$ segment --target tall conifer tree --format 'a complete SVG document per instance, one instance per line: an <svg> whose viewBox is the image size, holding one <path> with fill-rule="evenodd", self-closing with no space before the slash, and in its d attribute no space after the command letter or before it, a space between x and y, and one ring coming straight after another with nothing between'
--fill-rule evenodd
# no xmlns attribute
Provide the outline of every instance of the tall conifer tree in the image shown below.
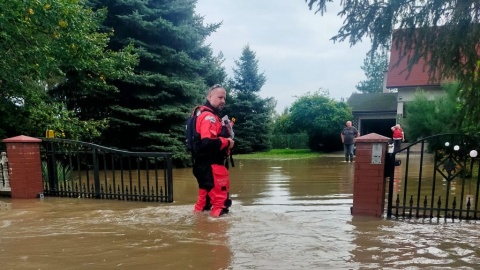
<svg viewBox="0 0 480 270"><path fill-rule="evenodd" d="M247 44L243 50L240 59L235 61L236 67L233 69L234 77L231 83L233 89L229 93L229 100L227 100L227 109L224 111L236 119L235 126L235 151L238 153L246 153L270 150L270 145L269 136L271 135L272 123L271 125L275 104L273 98L262 98L257 94L266 82L266 76L258 71L258 60L255 54Z"/></svg>
<svg viewBox="0 0 480 270"><path fill-rule="evenodd" d="M164 151L173 152L175 157L182 159L186 157L183 141L185 120L193 105L203 102L204 94L209 85L223 81L227 75L222 67L223 56L213 57L211 48L204 44L206 38L220 26L220 24L204 25L203 18L194 12L196 0L91 0L92 5L98 8L105 6L108 8L108 15L105 25L107 31L114 31L115 35L111 40L110 47L117 50L132 42L141 59L134 76L115 83L119 90L114 103L111 107L110 128L105 135L106 142L119 148L140 151Z"/></svg>
<svg viewBox="0 0 480 270"><path fill-rule="evenodd" d="M356 86L357 90L363 93L382 93L385 74L388 68L388 53L384 50L379 50L373 53L367 53L363 66L361 67L365 74L366 78L365 80L359 82Z"/></svg>

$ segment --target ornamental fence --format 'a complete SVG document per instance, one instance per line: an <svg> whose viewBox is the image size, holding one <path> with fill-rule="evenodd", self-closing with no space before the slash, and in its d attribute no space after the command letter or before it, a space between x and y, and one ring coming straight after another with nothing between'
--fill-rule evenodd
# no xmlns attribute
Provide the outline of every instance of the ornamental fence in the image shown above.
<svg viewBox="0 0 480 270"><path fill-rule="evenodd" d="M166 152L131 152L106 147L90 143L63 139L47 138L42 138L41 153L42 175L44 186L44 196L107 199L134 201L161 202L173 202L172 153Z"/></svg>
<svg viewBox="0 0 480 270"><path fill-rule="evenodd" d="M421 139L391 153L387 158L391 159L391 164L396 163L396 166L385 173L389 181L387 196L387 206L386 210L388 218L405 219L423 219L480 220L480 162L478 152L480 148L480 141L478 137L461 134L439 134Z"/></svg>

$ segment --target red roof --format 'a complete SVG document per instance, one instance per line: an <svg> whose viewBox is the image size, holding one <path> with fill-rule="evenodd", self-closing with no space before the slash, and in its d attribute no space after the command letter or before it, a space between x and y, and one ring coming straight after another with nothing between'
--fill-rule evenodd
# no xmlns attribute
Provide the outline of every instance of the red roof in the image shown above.
<svg viewBox="0 0 480 270"><path fill-rule="evenodd" d="M429 77L428 66L425 65L425 61L422 57L417 64L413 65L411 70L409 73L407 61L409 53L400 60L401 56L400 50L404 44L399 43L399 47L395 46L396 41L393 41L390 56L389 66L388 69L386 87L388 88L411 87L432 86L436 86L440 85L439 80L430 81ZM394 37L395 39L395 32Z"/></svg>

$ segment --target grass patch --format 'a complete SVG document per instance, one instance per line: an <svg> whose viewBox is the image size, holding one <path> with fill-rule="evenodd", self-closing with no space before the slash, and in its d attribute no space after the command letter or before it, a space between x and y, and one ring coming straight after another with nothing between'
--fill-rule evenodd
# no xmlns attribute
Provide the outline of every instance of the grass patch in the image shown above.
<svg viewBox="0 0 480 270"><path fill-rule="evenodd" d="M242 154L234 155L234 159L298 159L313 158L318 157L323 154L319 152L314 152L308 149L273 149L267 152L261 152L249 154Z"/></svg>

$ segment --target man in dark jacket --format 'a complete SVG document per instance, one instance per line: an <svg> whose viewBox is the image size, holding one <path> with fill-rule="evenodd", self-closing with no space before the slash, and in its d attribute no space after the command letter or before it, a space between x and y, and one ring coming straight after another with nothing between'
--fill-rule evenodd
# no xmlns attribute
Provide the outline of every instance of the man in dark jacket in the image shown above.
<svg viewBox="0 0 480 270"><path fill-rule="evenodd" d="M352 126L352 122L351 121L347 121L346 123L346 127L342 130L341 134L341 138L342 142L344 145L344 150L345 158L346 162L351 162L353 161L354 151L354 142L355 138L360 136L360 134L356 128Z"/></svg>

